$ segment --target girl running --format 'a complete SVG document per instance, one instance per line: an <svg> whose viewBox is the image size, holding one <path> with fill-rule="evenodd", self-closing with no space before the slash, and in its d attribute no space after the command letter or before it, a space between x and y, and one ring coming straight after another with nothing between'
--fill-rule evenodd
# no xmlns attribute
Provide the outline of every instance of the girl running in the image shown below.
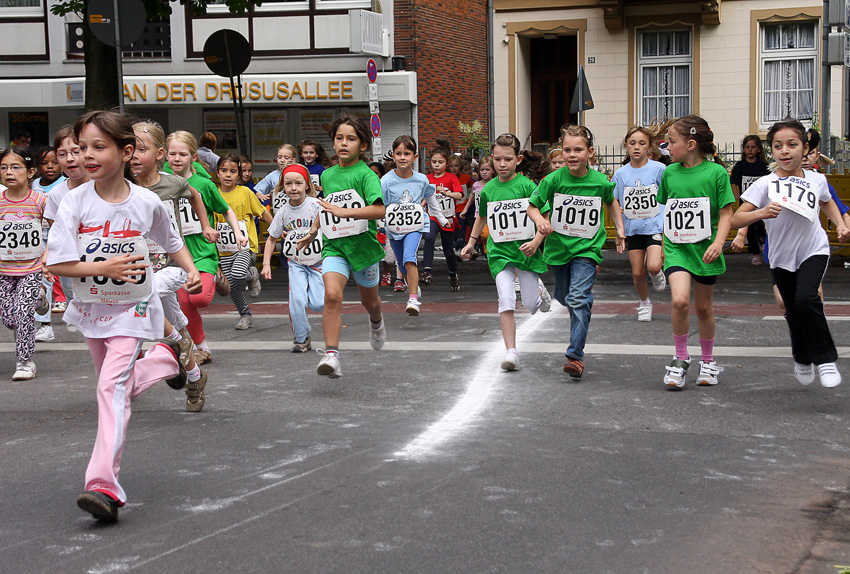
<svg viewBox="0 0 850 574"><path fill-rule="evenodd" d="M823 211L835 225L839 241L849 240L850 232L829 192L826 179L822 174L802 169L803 158L808 152L806 129L799 121L789 120L774 124L767 133L767 140L777 164L777 171L756 181L741 195L742 203L730 222L735 227L748 225L764 219L770 240L769 262L776 286L781 294L790 334L795 376L800 383L807 385L814 381L815 364L823 387L836 387L842 382L835 363L838 356L823 309L823 302L817 291L828 266L830 250L827 236L820 222L819 211Z"/></svg>
<svg viewBox="0 0 850 574"><path fill-rule="evenodd" d="M93 452L86 474L85 491L77 499L78 506L98 520L112 522L117 520L119 507L126 503L126 495L117 478L127 429L131 414L131 400L160 380L179 390L186 385L186 372L178 360L179 344L172 342L158 343L142 354L143 341L160 337L164 329L162 304L152 284L145 238L149 238L162 246L187 273L186 289L199 288L198 272L178 233L171 225L168 209L157 196L126 180L125 168L133 155L137 139L131 123L126 117L113 112L93 111L82 116L75 122L75 135L80 145L83 161L93 181L81 185L65 196L51 231L52 244L48 258L51 273L75 278L75 297L63 318L82 333L91 352L97 376L98 428Z"/></svg>
<svg viewBox="0 0 850 574"><path fill-rule="evenodd" d="M452 155L448 148L436 147L431 152L430 161L433 172L427 176L430 183L436 186L436 194L441 212L448 221L446 225L440 225L434 214L430 214L429 230L425 238L423 260L423 271L420 281L426 285L430 285L432 281L432 268L437 234L439 233L449 275L450 285L450 291L455 292L459 291L459 283L457 275L457 261L454 249L454 231L456 226L455 215L455 201L460 200L464 195L463 189L456 176L446 171L448 162Z"/></svg>
<svg viewBox="0 0 850 574"><path fill-rule="evenodd" d="M203 326L202 318L198 310L210 305L215 289L215 277L219 261L219 255L214 242L210 242L203 234L200 218L185 199L180 199L178 207L178 222L187 247L200 274L202 289L198 293L190 294L184 289L177 290L179 305L188 321L188 331L196 347L195 360L199 365L211 362L212 357ZM236 216L211 180L194 172L194 163L197 159L197 142L191 133L179 130L169 135L166 141L167 159L175 175L188 181L189 185L199 193L203 201L207 215L207 223L214 226L214 214L221 214L234 231L237 243L246 246L249 240L241 234ZM202 389L197 400L190 403L191 408L202 407L205 398Z"/></svg>
<svg viewBox="0 0 850 574"><path fill-rule="evenodd" d="M288 270L289 284L289 313L294 335L292 353L302 353L311 350L311 329L307 312L308 307L315 312L323 312L325 291L322 276L322 245L319 237L303 249L296 250L297 243L309 233L321 210L309 173L304 165L294 164L284 168L281 181L289 200L275 215L269 229L269 234L264 251L262 277L271 280L271 260L277 240L283 238L282 252L289 260Z"/></svg>
<svg viewBox="0 0 850 574"><path fill-rule="evenodd" d="M0 178L6 187L0 196L0 225L3 231L3 240L0 244L0 315L4 324L15 332L16 346L16 368L11 380L28 380L36 377L36 366L32 359L35 349L35 322L34 315L39 299L43 277L50 274L45 272L43 261L45 246L42 234L42 221L46 200L44 195L31 189L28 181L35 175L35 162L30 149L14 146L0 152Z"/></svg>
<svg viewBox="0 0 850 574"><path fill-rule="evenodd" d="M571 320L569 345L566 351L567 362L562 369L574 379L581 379L585 367L583 360L593 301L592 289L597 273L597 266L602 260L601 249L606 239L602 209L604 203L616 228L617 252L622 253L625 244L619 205L613 195L614 184L608 181L604 174L588 169L588 162L593 145L593 135L585 126L569 126L561 131L561 147L567 163L567 169L561 169L544 178L530 200L528 214L537 226L537 230L545 236L544 260L552 267L555 278L554 298L569 309Z"/></svg>
<svg viewBox="0 0 850 574"><path fill-rule="evenodd" d="M420 313L419 288L419 279L417 254L422 235L428 233L430 218L426 219L422 207L425 202L441 226L449 223L442 213L436 200L434 187L425 175L412 171L418 157L418 150L415 139L406 134L394 139L392 152L396 167L381 179L381 186L386 213L384 220L389 242L395 257L397 268L406 281L410 293L406 308L407 315L416 316Z"/></svg>
<svg viewBox="0 0 850 574"><path fill-rule="evenodd" d="M234 212L242 235L247 235L249 242L249 249L243 249L244 244L222 214L216 214L217 228L219 235L217 244L220 255L220 264L230 286L230 298L241 316L235 327L236 331L252 328L252 316L248 305L244 297L244 284L247 279L251 296L257 296L260 291L259 274L255 266L258 249L258 239L253 217L259 217L269 225L272 221L272 215L260 202L257 195L238 183L241 179L241 165L238 158L232 154L225 154L220 158L218 174L221 184L220 191L223 198Z"/></svg>
<svg viewBox="0 0 850 574"><path fill-rule="evenodd" d="M54 140L54 146L60 169L68 177L63 183L53 188L47 197L44 214L44 218L51 226L56 217L60 204L69 191L90 180L89 175L85 169L80 158L80 148L76 141L72 125L65 125L56 133ZM64 312L67 308L67 304L73 297L72 278L58 277L66 301L56 301L53 306L53 312ZM51 340L54 338L48 335L47 340ZM52 335L52 326L49 334Z"/></svg>
<svg viewBox="0 0 850 574"><path fill-rule="evenodd" d="M67 178L63 175L59 165L54 147L44 146L37 150L35 154L37 173L39 177L32 181L32 190L47 197L51 191L60 187ZM46 275L42 279L42 286L49 306L46 312L42 314L36 312L35 319L37 325L35 338L36 342L47 342L55 339L51 323L51 319L53 300L53 278ZM47 241L49 229L49 225L44 228L43 240Z"/></svg>
<svg viewBox="0 0 850 574"><path fill-rule="evenodd" d="M470 259L484 225L489 223L490 231L488 242L488 265L497 285L501 328L506 349L506 354L501 364L502 370L511 371L519 369L519 358L516 346L516 323L515 319L516 293L514 286L514 276L518 275L523 304L532 315L539 311L548 312L551 305L551 298L538 275L546 271L546 265L538 249L545 236L537 230L527 216L529 200L536 187L532 181L517 172L523 161L519 140L511 134L501 134L491 146L491 157L499 178L490 181L481 192L478 213L469 239L462 251L463 258Z"/></svg>
<svg viewBox="0 0 850 574"><path fill-rule="evenodd" d="M480 200L480 194L483 188L495 175L495 169L493 163L492 157L488 155L481 159L479 163L479 180L473 184L471 197L463 211L473 210L474 215L478 213ZM470 256L472 259L476 259L483 252L486 241L489 235L489 231L485 222L485 226L479 234L479 238L475 249ZM461 214L466 217L466 212Z"/></svg>
<svg viewBox="0 0 850 574"><path fill-rule="evenodd" d="M748 135L743 138L741 160L735 164L730 175L732 190L737 202L740 200L740 196L758 179L769 174L768 164L760 136L756 135ZM756 266L762 265L761 246L765 240L765 224L761 219L751 225L740 228L731 246L737 251L742 250L745 238L751 258L751 265Z"/></svg>
<svg viewBox="0 0 850 574"><path fill-rule="evenodd" d="M652 304L649 297L646 279L647 270L655 291L662 291L667 284L662 268L663 211L657 201L657 193L665 167L662 163L649 159L653 148L657 149L658 134L648 128L637 126L629 129L624 139L630 162L616 171L613 177L615 197L621 206L626 237L626 245L629 255L634 285L639 296L638 321L652 321Z"/></svg>
<svg viewBox="0 0 850 574"><path fill-rule="evenodd" d="M734 198L726 169L717 157L711 129L704 119L694 114L676 120L668 129L668 148L673 163L665 169L658 195L658 204L665 204L664 235L664 267L670 287L672 300L672 325L676 356L666 368L664 384L676 389L683 389L690 360L687 347L691 284L693 280L701 351L700 370L696 383L702 386L717 385L720 369L713 358L715 322L712 298L717 276L725 272L725 263L722 250L730 229Z"/></svg>
<svg viewBox="0 0 850 574"><path fill-rule="evenodd" d="M254 192L263 205L268 205L273 191L278 186L282 171L285 167L296 162L297 152L296 148L289 144L283 144L278 149L276 156L277 170L273 171L268 174L258 183L254 187Z"/></svg>
<svg viewBox="0 0 850 574"><path fill-rule="evenodd" d="M324 171L321 180L326 199L319 201L323 210L312 227L311 232L298 243L297 248L302 250L315 240L320 225L323 233L322 264L322 276L325 287L323 326L326 347L316 373L333 378L340 378L339 342L341 327L341 307L346 283L351 275L358 285L361 301L370 318L370 344L376 351L383 347L386 335L379 292L379 263L385 254L377 238L376 220L383 218L385 213L379 179L360 157L371 146L371 133L362 119L344 113L332 123L329 134L334 143L334 148L340 163Z"/></svg>

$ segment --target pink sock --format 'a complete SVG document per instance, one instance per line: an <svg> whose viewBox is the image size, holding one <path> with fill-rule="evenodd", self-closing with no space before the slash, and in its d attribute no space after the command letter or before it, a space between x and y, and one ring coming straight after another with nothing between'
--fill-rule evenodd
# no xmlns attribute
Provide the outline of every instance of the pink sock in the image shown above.
<svg viewBox="0 0 850 574"><path fill-rule="evenodd" d="M675 351L677 359L684 360L689 360L689 356L687 347L688 339L688 335L674 335Z"/></svg>
<svg viewBox="0 0 850 574"><path fill-rule="evenodd" d="M700 338L700 344L702 357L701 358L703 362L710 362L714 360L713 353L714 342L715 340L714 338L708 339L704 339Z"/></svg>
<svg viewBox="0 0 850 574"><path fill-rule="evenodd" d="M417 293L413 293L409 295L409 299L418 300L418 296L419 297Z"/></svg>

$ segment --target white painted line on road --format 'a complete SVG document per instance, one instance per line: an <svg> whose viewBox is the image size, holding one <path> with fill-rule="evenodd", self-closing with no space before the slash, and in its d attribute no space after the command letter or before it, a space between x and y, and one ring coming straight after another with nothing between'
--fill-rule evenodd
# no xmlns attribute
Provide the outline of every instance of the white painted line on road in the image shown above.
<svg viewBox="0 0 850 574"><path fill-rule="evenodd" d="M836 321L850 321L850 316L836 316L826 315L829 322ZM765 316L762 320L769 321L785 321L785 316Z"/></svg>
<svg viewBox="0 0 850 574"><path fill-rule="evenodd" d="M609 319L619 317L623 317L628 316L624 314L620 315L616 314L600 314L593 314L591 319ZM467 316L474 317L498 317L501 315L498 313L472 313ZM523 315L527 314L527 310L523 309L517 309L515 313L519 315ZM562 314L558 314L554 317L561 317L569 319L569 315Z"/></svg>
<svg viewBox="0 0 850 574"><path fill-rule="evenodd" d="M487 403L492 393L495 382L502 373L500 364L505 352L503 341L499 339L498 343L489 343L490 350L473 370L476 374L468 385L466 390L451 410L398 452L394 454L400 458L420 459L432 454L439 445L455 436L474 419ZM524 321L517 330L517 340L528 339L546 320L551 314L538 313ZM525 352L525 345L520 349Z"/></svg>

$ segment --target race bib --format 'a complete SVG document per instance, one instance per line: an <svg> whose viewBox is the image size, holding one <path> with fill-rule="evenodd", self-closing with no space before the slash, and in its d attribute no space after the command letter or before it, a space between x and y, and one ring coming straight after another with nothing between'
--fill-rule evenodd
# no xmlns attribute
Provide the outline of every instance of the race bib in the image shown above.
<svg viewBox="0 0 850 574"><path fill-rule="evenodd" d="M73 278L74 297L84 303L113 304L124 304L145 301L151 293L153 272L151 268L145 239L141 236L121 238L85 237L81 235L78 239L78 248L81 262L99 262L123 255L143 255L142 262L150 266L137 275L135 284L102 276Z"/></svg>
<svg viewBox="0 0 850 574"><path fill-rule="evenodd" d="M180 198L178 202L178 217L179 228L183 236L198 234L202 233L203 230L200 217L194 210L191 204L187 198Z"/></svg>
<svg viewBox="0 0 850 574"><path fill-rule="evenodd" d="M742 193L748 190L753 183L758 180L762 176L742 176L741 188L740 192Z"/></svg>
<svg viewBox="0 0 850 574"><path fill-rule="evenodd" d="M313 185L314 189L318 190L320 186L320 175L316 174L310 174L310 178Z"/></svg>
<svg viewBox="0 0 850 574"><path fill-rule="evenodd" d="M385 228L387 232L398 234L405 234L413 232L421 231L425 223L424 212L420 204L416 203L396 203L387 206L385 216Z"/></svg>
<svg viewBox="0 0 850 574"><path fill-rule="evenodd" d="M578 196L555 193L552 202L551 224L554 231L563 235L591 239L595 237L599 230L601 223L601 197Z"/></svg>
<svg viewBox="0 0 850 574"><path fill-rule="evenodd" d="M779 203L782 207L800 215L814 223L818 218L819 206L816 185L801 178L791 176L782 179L771 181L768 187L768 201Z"/></svg>
<svg viewBox="0 0 850 574"><path fill-rule="evenodd" d="M487 203L487 220L491 237L495 243L533 239L536 232L534 224L527 215L529 201L526 197L521 199L496 201Z"/></svg>
<svg viewBox="0 0 850 574"><path fill-rule="evenodd" d="M321 230L328 239L336 239L354 236L364 233L368 230L368 221L364 219L340 218L324 210L320 214ZM345 191L335 192L326 197L324 201L349 209L363 208L367 204L356 190L350 189Z"/></svg>
<svg viewBox="0 0 850 574"><path fill-rule="evenodd" d="M455 214L455 200L452 198L441 194L437 194L437 198L438 204L442 213L447 219L451 219Z"/></svg>
<svg viewBox="0 0 850 574"><path fill-rule="evenodd" d="M298 231L290 231L285 237L282 243L281 254L292 262L307 266L313 266L322 261L322 237L321 233L317 234L316 238L308 245L301 250L296 249L297 243L310 232Z"/></svg>
<svg viewBox="0 0 850 574"><path fill-rule="evenodd" d="M21 221L0 221L0 260L9 261L27 261L39 258L44 251L44 238L40 219L33 218Z"/></svg>
<svg viewBox="0 0 850 574"><path fill-rule="evenodd" d="M237 241L235 232L231 226L225 222L219 222L216 228L219 233L219 237L216 243L219 252L226 253L235 253L243 249L241 245ZM244 237L248 238L247 227L246 222L239 220L237 224Z"/></svg>
<svg viewBox="0 0 850 574"><path fill-rule="evenodd" d="M674 243L686 244L699 242L711 237L712 232L711 227L710 201L708 197L699 197L695 198L687 198L671 199L667 201L665 209L664 236Z"/></svg>
<svg viewBox="0 0 850 574"><path fill-rule="evenodd" d="M151 261L152 267L156 272L167 265L167 253L165 249L150 239L146 239L147 249ZM178 233L181 227L174 210L174 204L170 201L164 201L172 228Z"/></svg>
<svg viewBox="0 0 850 574"><path fill-rule="evenodd" d="M289 201L289 199L285 192L281 191L273 192L271 203L272 210L275 214L286 205Z"/></svg>
<svg viewBox="0 0 850 574"><path fill-rule="evenodd" d="M649 186L625 187L623 191L623 215L629 219L649 219L657 216L660 212L660 207L657 201L657 186L654 184Z"/></svg>

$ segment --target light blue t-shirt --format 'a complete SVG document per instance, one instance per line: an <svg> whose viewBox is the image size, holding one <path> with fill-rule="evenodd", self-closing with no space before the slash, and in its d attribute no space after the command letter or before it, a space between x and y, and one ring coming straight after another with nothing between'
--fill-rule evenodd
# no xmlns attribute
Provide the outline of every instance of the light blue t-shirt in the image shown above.
<svg viewBox="0 0 850 574"><path fill-rule="evenodd" d="M268 174L258 183L254 187L254 193L260 193L267 195L271 194L280 180L281 176L281 171L275 170Z"/></svg>
<svg viewBox="0 0 850 574"><path fill-rule="evenodd" d="M61 184L68 179L63 175L50 184L44 185L42 183L42 178L40 177L34 180L31 186L33 190L44 194L48 194L53 188Z"/></svg>
<svg viewBox="0 0 850 574"><path fill-rule="evenodd" d="M656 197L665 167L662 163L649 159L646 165L638 169L632 167L630 163L623 166L615 172L612 180L615 185L614 195L624 212L623 217L625 236L642 235L651 235L663 233L664 206L660 204L658 216L645 219L629 219L626 215L627 207L624 203L624 193L626 188L652 188L651 195Z"/></svg>
<svg viewBox="0 0 850 574"><path fill-rule="evenodd" d="M398 176L395 170L392 170L381 178L381 188L385 206L398 203L422 203L426 198L435 194L436 186L430 183L425 175L419 172L413 172L412 177L405 179ZM429 218L425 217L425 223L420 233L428 233L430 225ZM389 232L391 239L398 240L404 239L405 235Z"/></svg>

